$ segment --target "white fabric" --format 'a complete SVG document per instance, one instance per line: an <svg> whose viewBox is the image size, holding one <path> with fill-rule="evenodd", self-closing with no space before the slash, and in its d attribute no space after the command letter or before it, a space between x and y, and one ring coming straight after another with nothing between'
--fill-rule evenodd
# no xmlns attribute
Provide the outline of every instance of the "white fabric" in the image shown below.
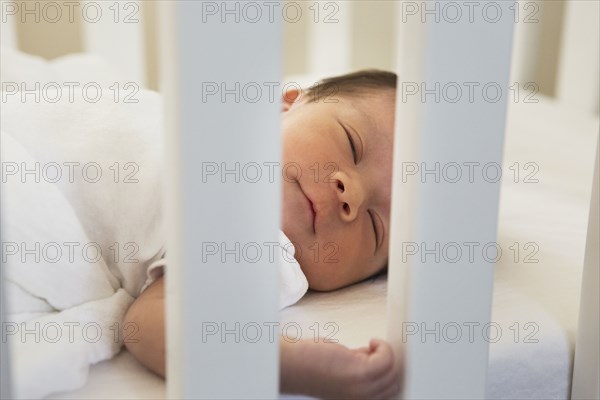
<svg viewBox="0 0 600 400"><path fill-rule="evenodd" d="M89 255L81 249L87 244L94 245L89 239L71 207L56 186L43 180L38 181L32 176L5 175L2 182L3 196L2 210L3 224L3 260L6 264L5 275L7 280L17 283L25 292L36 294L39 299L43 299L54 309L62 310L91 300L95 300L110 296L119 286L118 282L110 273L104 260L92 251ZM37 161L8 134L1 132L0 139L2 143L1 158L5 172L10 166L21 167L25 165L33 166ZM98 283L88 288L80 283L89 281ZM23 305L17 303L11 306L11 313ZM64 243L74 243L72 253ZM51 285L57 282L64 282L67 286ZM70 291L65 291L64 287L69 287Z"/></svg>
<svg viewBox="0 0 600 400"><path fill-rule="evenodd" d="M282 309L296 303L304 296L308 289L308 282L299 264L294 257L295 252L295 248L287 236L280 229L279 234L279 248L274 252L277 256L277 263L279 274L279 281L280 299L279 308ZM168 259L159 259L152 264L148 269L145 283L142 292L164 273L165 268L168 266Z"/></svg>
<svg viewBox="0 0 600 400"><path fill-rule="evenodd" d="M145 281L146 269L164 253L164 242L161 184L162 146L162 107L160 95L149 91L141 91L136 94L137 103L115 103L111 93L105 93L98 102L92 103L79 96L72 103L66 94L56 103L28 101L22 102L19 96L8 97L0 112L3 131L9 134L26 149L39 162L40 180L48 182L44 177L44 169L48 171L49 179L55 179L56 168L45 168L57 164L62 175L55 185L72 207L90 241L100 245L103 257L111 273L131 296L137 297Z"/></svg>
<svg viewBox="0 0 600 400"><path fill-rule="evenodd" d="M6 176L2 186L2 212L4 279L8 309L4 327L11 356L12 396L25 399L40 398L53 392L79 388L86 382L89 366L100 361L110 358L118 352L123 342L114 332L134 298L118 286L119 282L110 272L102 257L93 252L89 255L82 251L83 246L91 243L70 205L54 185L43 181L36 182L32 179L24 181L14 176ZM1 131L2 153L1 160L4 166L10 163L31 165L36 161L10 136ZM73 252L64 246L66 242L73 244Z"/></svg>
<svg viewBox="0 0 600 400"><path fill-rule="evenodd" d="M80 87L88 83L97 83L103 87L110 87L116 82L125 83L124 76L117 71L101 57L91 54L78 54L68 55L49 61L37 56L24 53L8 47L1 47L0 69L2 73L0 80L6 90L12 91L15 83L18 90L32 90L38 83L41 88L49 83L56 83L63 86L66 82L79 83Z"/></svg>
<svg viewBox="0 0 600 400"><path fill-rule="evenodd" d="M305 294L309 287L307 279L302 270L299 264L294 257L295 249L288 237L280 230L279 241L280 249L276 252L278 256L278 267L280 279L279 281L280 295L280 310L298 302Z"/></svg>
<svg viewBox="0 0 600 400"><path fill-rule="evenodd" d="M91 56L70 56L51 62L2 48L2 89L11 90L25 82L25 89L40 88L38 100L31 92L25 97L4 92L0 110L3 172L16 167L17 174L3 176L2 201L3 254L5 263L9 329L15 332L8 336L12 362L13 395L19 398L40 398L57 391L73 390L85 384L90 366L115 355L123 345L118 334L124 314L145 283L146 269L164 255L163 219L161 205L162 106L160 96L150 91L138 91L127 104L124 97L134 91L120 91L119 100L115 102L115 92L106 88L119 79L102 62ZM98 101L85 100L81 87L88 82L97 83L104 88ZM78 82L72 98L67 88L57 88L55 83ZM33 254L21 259L24 248L34 250L39 260ZM16 242L20 251L11 256L15 247L4 248ZM90 246L91 252L84 255L83 246ZM63 256L55 259L57 247ZM22 175L24 169L37 172ZM95 258L97 248L102 256ZM56 326L61 327L55 339Z"/></svg>

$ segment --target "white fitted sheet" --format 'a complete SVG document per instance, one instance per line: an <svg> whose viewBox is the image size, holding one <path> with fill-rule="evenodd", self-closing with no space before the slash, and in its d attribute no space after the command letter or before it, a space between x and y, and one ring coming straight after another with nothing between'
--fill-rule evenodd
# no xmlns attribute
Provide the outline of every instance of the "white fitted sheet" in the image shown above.
<svg viewBox="0 0 600 400"><path fill-rule="evenodd" d="M576 330L584 249L595 146L598 133L598 118L566 109L543 97L538 104L510 104L505 149L505 170L515 162L534 162L540 167L536 176L540 183L515 183L512 176L503 181L500 207L499 244L505 250L513 243L535 242L539 246L538 263L513 263L509 252L497 264L494 289L492 319L502 330L501 340L491 344L488 378L488 398L569 398L574 339ZM313 337L318 326L320 336L332 333L341 343L351 347L365 346L371 337L384 338L386 333L386 276L379 277L332 293L309 292L299 303L281 311L281 324L298 323L304 337ZM137 364L128 352L122 351L118 356L93 367L86 386L74 392L54 395L49 398L114 399L165 398L165 386L163 381ZM537 339L538 343L524 343L525 335L533 332L537 325L537 330L529 339ZM515 323L519 323L519 340L515 343Z"/></svg>

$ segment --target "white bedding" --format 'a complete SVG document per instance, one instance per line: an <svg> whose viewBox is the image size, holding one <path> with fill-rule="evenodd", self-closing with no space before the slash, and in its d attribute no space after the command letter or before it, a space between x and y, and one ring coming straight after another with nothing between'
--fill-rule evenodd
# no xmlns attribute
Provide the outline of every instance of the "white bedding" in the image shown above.
<svg viewBox="0 0 600 400"><path fill-rule="evenodd" d="M504 250L516 242L520 243L522 253L524 243L534 242L539 246L538 263L512 263L509 252L497 265L494 292L492 320L504 329L501 341L490 345L488 398L568 398L574 336L577 323L577 314L594 152L599 120L562 107L545 98L537 104L514 104L510 106L505 151L505 172L515 162L535 162L540 168L535 177L541 181L535 184L515 183L510 178L503 181L500 208L499 243ZM304 337L332 335L342 343L351 347L364 346L370 337L385 337L386 295L386 277L382 276L333 293L308 293L299 303L281 311L281 325L298 324ZM108 399L118 398L137 399L166 397L164 381L140 366L124 349L111 360L101 362L91 368L86 386L74 391L52 395L47 398ZM524 328L527 322L537 323L538 331L529 339L537 339L538 343L524 343L524 336L534 330ZM514 325L519 322L519 343L514 343ZM521 168L521 174L530 172Z"/></svg>
<svg viewBox="0 0 600 400"><path fill-rule="evenodd" d="M86 384L89 366L113 357L120 349L123 340L118 334L125 313L146 280L146 269L162 255L164 244L160 203L160 176L156 171L159 163L160 136L159 95L140 91L138 104L114 104L109 97L92 104L81 100L72 102L66 97L55 103L41 102L21 102L17 96L3 102L1 111L2 127L2 171L16 172L3 175L2 194L3 269L7 303L6 315L7 343L11 355L12 397L17 398L39 398L58 391L72 390ZM136 182L125 182L110 173L128 163L137 167ZM39 175L19 173L24 170L39 171ZM143 146L141 138L155 146ZM83 165L94 165L92 169L84 170Z"/></svg>

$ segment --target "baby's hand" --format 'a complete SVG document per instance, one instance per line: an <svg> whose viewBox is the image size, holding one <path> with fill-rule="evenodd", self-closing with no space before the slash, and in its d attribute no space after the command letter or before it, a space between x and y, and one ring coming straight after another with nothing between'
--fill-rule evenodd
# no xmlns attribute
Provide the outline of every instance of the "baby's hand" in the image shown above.
<svg viewBox="0 0 600 400"><path fill-rule="evenodd" d="M329 353L330 359L330 370L325 376L325 389L321 397L328 398L369 399L391 399L400 392L400 372L391 347L386 341L372 339L367 347L352 350L340 345L329 343L323 343L329 349L323 349L325 353Z"/></svg>
<svg viewBox="0 0 600 400"><path fill-rule="evenodd" d="M284 389L289 389L288 393L301 393L325 399L391 399L400 392L400 369L395 360L391 346L383 340L372 339L367 347L356 349L351 349L335 343L304 341L290 345L283 353L283 379Z"/></svg>

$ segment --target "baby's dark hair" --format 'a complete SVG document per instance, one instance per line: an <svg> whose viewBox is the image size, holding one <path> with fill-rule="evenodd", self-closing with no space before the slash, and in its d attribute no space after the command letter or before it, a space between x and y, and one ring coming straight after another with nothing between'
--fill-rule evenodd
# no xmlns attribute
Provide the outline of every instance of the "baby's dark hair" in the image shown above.
<svg viewBox="0 0 600 400"><path fill-rule="evenodd" d="M304 90L303 95L307 96L308 102L316 102L323 100L334 98L337 96L364 94L370 94L380 90L391 90L395 91L397 84L397 75L392 72L374 69L366 69L343 75L322 79L309 88Z"/></svg>

